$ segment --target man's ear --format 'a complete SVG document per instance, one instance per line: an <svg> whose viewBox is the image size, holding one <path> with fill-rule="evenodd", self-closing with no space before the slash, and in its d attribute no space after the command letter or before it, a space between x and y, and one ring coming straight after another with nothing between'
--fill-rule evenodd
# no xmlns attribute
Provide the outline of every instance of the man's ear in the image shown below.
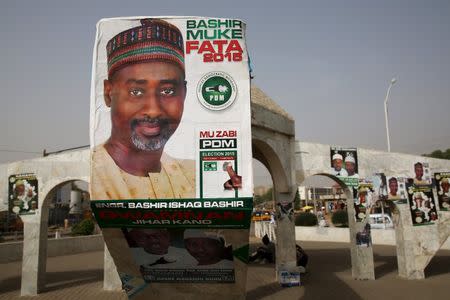
<svg viewBox="0 0 450 300"><path fill-rule="evenodd" d="M111 100L112 102L111 96L111 92L112 86L111 82L107 79L105 79L104 82L104 98L106 106L109 107L111 106Z"/></svg>

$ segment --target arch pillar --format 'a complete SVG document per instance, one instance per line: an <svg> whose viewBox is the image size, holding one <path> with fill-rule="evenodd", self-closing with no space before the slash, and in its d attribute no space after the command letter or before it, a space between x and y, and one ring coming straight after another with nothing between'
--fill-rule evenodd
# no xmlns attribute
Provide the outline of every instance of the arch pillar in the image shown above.
<svg viewBox="0 0 450 300"><path fill-rule="evenodd" d="M296 267L295 233L294 214L294 201L297 188L295 180L295 125L294 120L275 103L257 88L252 86L252 133L253 157L263 163L269 171L271 175L273 183L274 198L276 206L276 275L280 269L292 269Z"/></svg>

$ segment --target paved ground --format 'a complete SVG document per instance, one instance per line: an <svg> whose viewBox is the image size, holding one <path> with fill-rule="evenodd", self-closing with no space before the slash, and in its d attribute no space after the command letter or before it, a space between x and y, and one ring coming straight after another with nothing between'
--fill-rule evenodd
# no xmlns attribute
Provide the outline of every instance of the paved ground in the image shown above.
<svg viewBox="0 0 450 300"><path fill-rule="evenodd" d="M374 246L374 253L377 281L356 281L351 278L350 254L346 244L309 242L301 243L310 257L310 262L308 266L309 273L302 278L303 287L281 288L274 280L274 266L254 264L249 267L247 287L247 299L257 300L262 299L378 299L426 299L431 297L445 299L449 299L450 265L450 251L440 251L427 268L425 280L416 280L412 281L401 279L397 276L395 248L390 246ZM102 290L103 266L103 252L91 252L75 255L49 258L47 264L47 282L46 291L37 297L27 297L19 298L21 262L0 265L0 299L81 299L85 300L92 299L99 300L104 299L113 300L126 298L122 293L114 292L106 292Z"/></svg>

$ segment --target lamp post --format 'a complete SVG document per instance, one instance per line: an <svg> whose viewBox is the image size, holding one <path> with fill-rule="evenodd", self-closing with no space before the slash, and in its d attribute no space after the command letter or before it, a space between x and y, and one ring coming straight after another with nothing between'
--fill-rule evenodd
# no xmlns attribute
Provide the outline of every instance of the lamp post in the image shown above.
<svg viewBox="0 0 450 300"><path fill-rule="evenodd" d="M397 79L396 78L392 78L389 85L384 102L385 116L386 131L387 137L387 144L388 152L390 152L390 138L389 134L388 117L388 111L387 104L392 86L396 83Z"/></svg>

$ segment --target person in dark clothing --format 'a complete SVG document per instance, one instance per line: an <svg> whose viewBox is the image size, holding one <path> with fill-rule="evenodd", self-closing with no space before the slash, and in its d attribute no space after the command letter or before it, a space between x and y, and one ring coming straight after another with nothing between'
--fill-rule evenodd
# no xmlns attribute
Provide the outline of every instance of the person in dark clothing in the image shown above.
<svg viewBox="0 0 450 300"><path fill-rule="evenodd" d="M275 243L271 242L268 236L264 235L262 239L263 245L264 246L259 247L256 252L252 254L249 258L249 262L259 261L262 262L266 261L270 263L274 263L275 261Z"/></svg>

